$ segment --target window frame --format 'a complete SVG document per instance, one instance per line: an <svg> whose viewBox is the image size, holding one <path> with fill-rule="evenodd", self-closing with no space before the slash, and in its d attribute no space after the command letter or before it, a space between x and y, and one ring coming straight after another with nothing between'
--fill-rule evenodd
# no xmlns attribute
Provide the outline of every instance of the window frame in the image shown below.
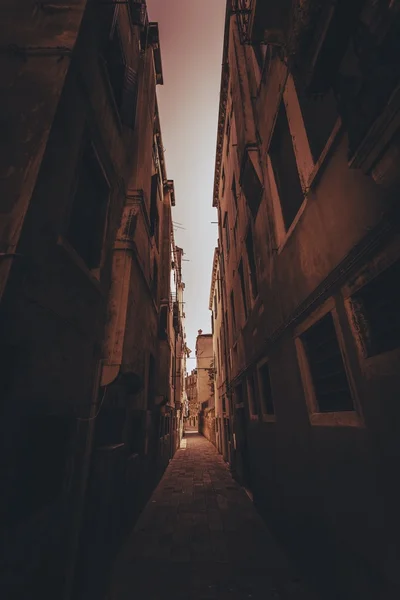
<svg viewBox="0 0 400 600"><path fill-rule="evenodd" d="M365 427L355 381L351 370L349 358L336 307L335 299L331 297L319 307L296 328L294 332L294 339L302 385L310 422L311 426L344 426L357 427L361 428ZM338 345L342 356L343 364L349 387L353 399L354 411L319 412L311 371L305 347L301 336L315 324L329 313L331 313L336 334Z"/></svg>

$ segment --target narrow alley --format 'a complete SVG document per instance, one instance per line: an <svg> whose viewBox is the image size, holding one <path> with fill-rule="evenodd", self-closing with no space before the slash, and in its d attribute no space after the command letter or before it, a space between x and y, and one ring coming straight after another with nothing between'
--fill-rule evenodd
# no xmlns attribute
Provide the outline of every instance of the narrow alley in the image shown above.
<svg viewBox="0 0 400 600"><path fill-rule="evenodd" d="M111 590L107 600L141 600L150 599L201 600L205 599L236 600L251 598L255 600L304 600L314 598L290 567L285 556L268 531L245 492L232 478L225 462L212 444L194 430L188 430L185 437L140 518L129 539L116 561L113 572Z"/></svg>

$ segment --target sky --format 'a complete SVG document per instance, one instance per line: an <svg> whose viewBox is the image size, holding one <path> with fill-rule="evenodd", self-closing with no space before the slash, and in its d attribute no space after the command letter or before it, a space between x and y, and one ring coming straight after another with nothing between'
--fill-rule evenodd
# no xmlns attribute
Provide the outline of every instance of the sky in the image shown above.
<svg viewBox="0 0 400 600"><path fill-rule="evenodd" d="M185 304L187 344L194 358L195 340L199 328L208 334L211 329L209 302L213 255L218 233L216 209L212 208L214 173L225 11L226 0L147 0L150 21L157 21L159 26L164 85L157 87L162 134L168 179L174 179L176 206L173 210L174 231L176 244L185 250L182 274L185 285L184 299ZM188 362L188 371L195 367L195 360Z"/></svg>

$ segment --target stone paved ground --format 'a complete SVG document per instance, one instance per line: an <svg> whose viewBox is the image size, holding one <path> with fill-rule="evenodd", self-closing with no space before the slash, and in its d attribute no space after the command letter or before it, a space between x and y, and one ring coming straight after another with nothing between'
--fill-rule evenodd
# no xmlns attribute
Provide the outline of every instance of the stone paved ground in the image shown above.
<svg viewBox="0 0 400 600"><path fill-rule="evenodd" d="M110 591L107 600L212 600L240 600L249 598L256 600L317 600L291 569L285 556L272 537L244 491L232 478L223 460L211 443L195 432L187 432L183 442L184 447L177 451L164 476L148 503L127 543L117 558L113 568Z"/></svg>

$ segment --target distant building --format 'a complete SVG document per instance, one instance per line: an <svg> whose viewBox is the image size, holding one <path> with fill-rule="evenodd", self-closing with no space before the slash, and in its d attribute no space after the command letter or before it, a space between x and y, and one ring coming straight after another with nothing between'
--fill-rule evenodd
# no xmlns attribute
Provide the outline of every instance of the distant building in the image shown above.
<svg viewBox="0 0 400 600"><path fill-rule="evenodd" d="M215 360L213 353L213 339L212 334L203 334L200 329L196 341L196 359L197 381L197 401L199 405L199 431L215 444L215 396L214 394L215 382L214 378Z"/></svg>
<svg viewBox="0 0 400 600"><path fill-rule="evenodd" d="M189 416L188 424L193 427L197 427L198 423L199 404L197 397L197 371L198 370L194 369L187 375L185 384L188 403L188 418Z"/></svg>
<svg viewBox="0 0 400 600"><path fill-rule="evenodd" d="M217 262L214 257L213 283L214 352L224 335L227 343L227 361L216 360L217 418L220 413L220 397L225 394L230 411L231 466L236 476L252 493L258 508L318 579L332 582L334 597L399 597L400 548L399 491L395 476L400 467L400 369L400 273L399 198L400 74L399 69L400 3L373 0L325 3L316 0L265 2L238 0L227 2L215 171L214 206L218 209L222 307L218 305Z"/></svg>

